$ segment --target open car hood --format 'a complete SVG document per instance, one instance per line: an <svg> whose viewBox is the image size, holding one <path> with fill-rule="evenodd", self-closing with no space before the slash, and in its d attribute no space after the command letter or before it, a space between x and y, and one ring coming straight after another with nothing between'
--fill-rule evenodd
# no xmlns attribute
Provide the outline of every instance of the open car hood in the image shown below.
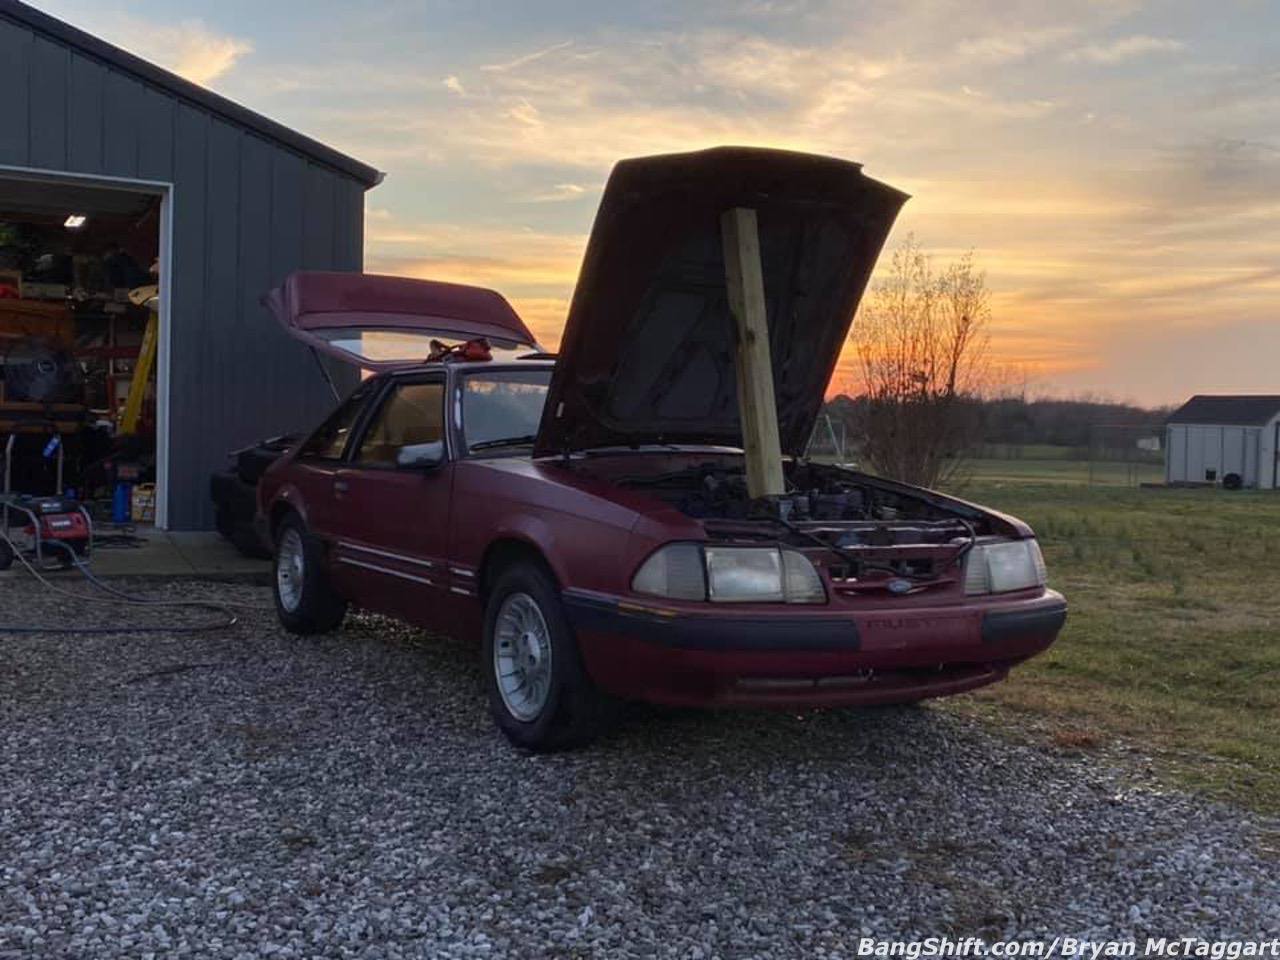
<svg viewBox="0 0 1280 960"><path fill-rule="evenodd" d="M654 443L742 445L735 366L736 325L728 307L720 219L729 208L746 207L757 211L780 439L784 454L802 455L822 405L825 391L871 271L906 195L862 175L860 165L827 157L767 149L724 147L704 151L625 160L614 168L604 191L571 305L534 452L547 454L594 447Z"/></svg>
<svg viewBox="0 0 1280 960"><path fill-rule="evenodd" d="M366 369L381 370L424 362L433 338L453 343L483 337L499 348L537 347L535 339L507 301L495 291L458 284L369 274L301 271L292 274L262 299L289 334L329 356Z"/></svg>

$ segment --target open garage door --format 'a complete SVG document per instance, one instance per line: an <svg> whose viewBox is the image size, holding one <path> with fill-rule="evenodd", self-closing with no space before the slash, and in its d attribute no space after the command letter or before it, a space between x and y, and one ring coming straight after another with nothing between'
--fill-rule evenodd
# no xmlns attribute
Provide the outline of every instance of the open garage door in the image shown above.
<svg viewBox="0 0 1280 960"><path fill-rule="evenodd" d="M0 170L0 442L5 454L5 482L13 492L73 495L87 504L99 522L152 523L162 519L166 461L163 354L167 318L161 269L166 197L165 186Z"/></svg>

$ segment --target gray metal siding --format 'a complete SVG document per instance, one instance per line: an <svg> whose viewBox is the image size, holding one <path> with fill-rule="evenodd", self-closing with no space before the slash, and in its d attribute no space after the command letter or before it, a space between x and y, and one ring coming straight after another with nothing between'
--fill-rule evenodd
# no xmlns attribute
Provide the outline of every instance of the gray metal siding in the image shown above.
<svg viewBox="0 0 1280 960"><path fill-rule="evenodd" d="M35 167L63 169L67 161L67 113L70 61L69 51L60 45L35 37L31 48L29 102L30 164Z"/></svg>
<svg viewBox="0 0 1280 960"><path fill-rule="evenodd" d="M81 55L73 55L70 64L67 131L68 141L68 168L89 173L101 173L103 168L105 67Z"/></svg>
<svg viewBox="0 0 1280 960"><path fill-rule="evenodd" d="M145 118L142 84L110 69L104 71L103 102L103 173L116 176L138 177L139 130Z"/></svg>
<svg viewBox="0 0 1280 960"><path fill-rule="evenodd" d="M170 350L169 523L176 529L209 528L213 523L207 476L225 463L225 452L272 434L308 428L334 403L312 357L279 329L259 304L260 295L296 268L360 270L363 260L364 184L338 170L243 127L62 42L0 16L0 90L5 90L5 122L0 125L0 164L82 174L154 180L173 184L171 276L165 279L171 310ZM337 370L340 387L354 383L354 372Z"/></svg>
<svg viewBox="0 0 1280 960"><path fill-rule="evenodd" d="M27 165L30 158L29 94L31 74L31 51L34 41L33 33L0 20L0 91L4 91L5 107L4 122L0 124L0 164Z"/></svg>

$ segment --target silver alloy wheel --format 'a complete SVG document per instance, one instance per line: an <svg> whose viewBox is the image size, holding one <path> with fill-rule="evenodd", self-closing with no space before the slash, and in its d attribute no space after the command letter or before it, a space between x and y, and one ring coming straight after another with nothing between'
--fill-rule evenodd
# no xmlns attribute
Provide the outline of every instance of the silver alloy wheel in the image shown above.
<svg viewBox="0 0 1280 960"><path fill-rule="evenodd" d="M552 677L552 649L550 631L537 602L528 594L516 591L505 598L496 616L493 649L493 665L500 694L504 704L511 715L522 722L529 722L537 718L544 708L550 693Z"/></svg>
<svg viewBox="0 0 1280 960"><path fill-rule="evenodd" d="M277 590L281 605L289 613L295 613L301 601L304 581L304 551L301 535L296 528L290 527L283 534L277 549L276 566L276 578Z"/></svg>

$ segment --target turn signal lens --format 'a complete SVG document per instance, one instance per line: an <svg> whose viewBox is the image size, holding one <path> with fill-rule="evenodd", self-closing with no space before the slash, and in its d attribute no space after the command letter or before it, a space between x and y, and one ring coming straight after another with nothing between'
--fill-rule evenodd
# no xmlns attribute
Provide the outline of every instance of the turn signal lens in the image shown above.
<svg viewBox="0 0 1280 960"><path fill-rule="evenodd" d="M1046 567L1038 544L1034 539L977 544L968 555L965 579L965 592L970 595L1008 592L1043 585L1046 581Z"/></svg>
<svg viewBox="0 0 1280 960"><path fill-rule="evenodd" d="M705 571L700 547L692 542L666 545L651 555L640 568L633 579L632 587L636 592L674 599L705 600L707 595Z"/></svg>
<svg viewBox="0 0 1280 960"><path fill-rule="evenodd" d="M786 602L791 603L825 603L827 598L821 579L813 565L804 555L796 551L786 550L782 552L785 581Z"/></svg>

